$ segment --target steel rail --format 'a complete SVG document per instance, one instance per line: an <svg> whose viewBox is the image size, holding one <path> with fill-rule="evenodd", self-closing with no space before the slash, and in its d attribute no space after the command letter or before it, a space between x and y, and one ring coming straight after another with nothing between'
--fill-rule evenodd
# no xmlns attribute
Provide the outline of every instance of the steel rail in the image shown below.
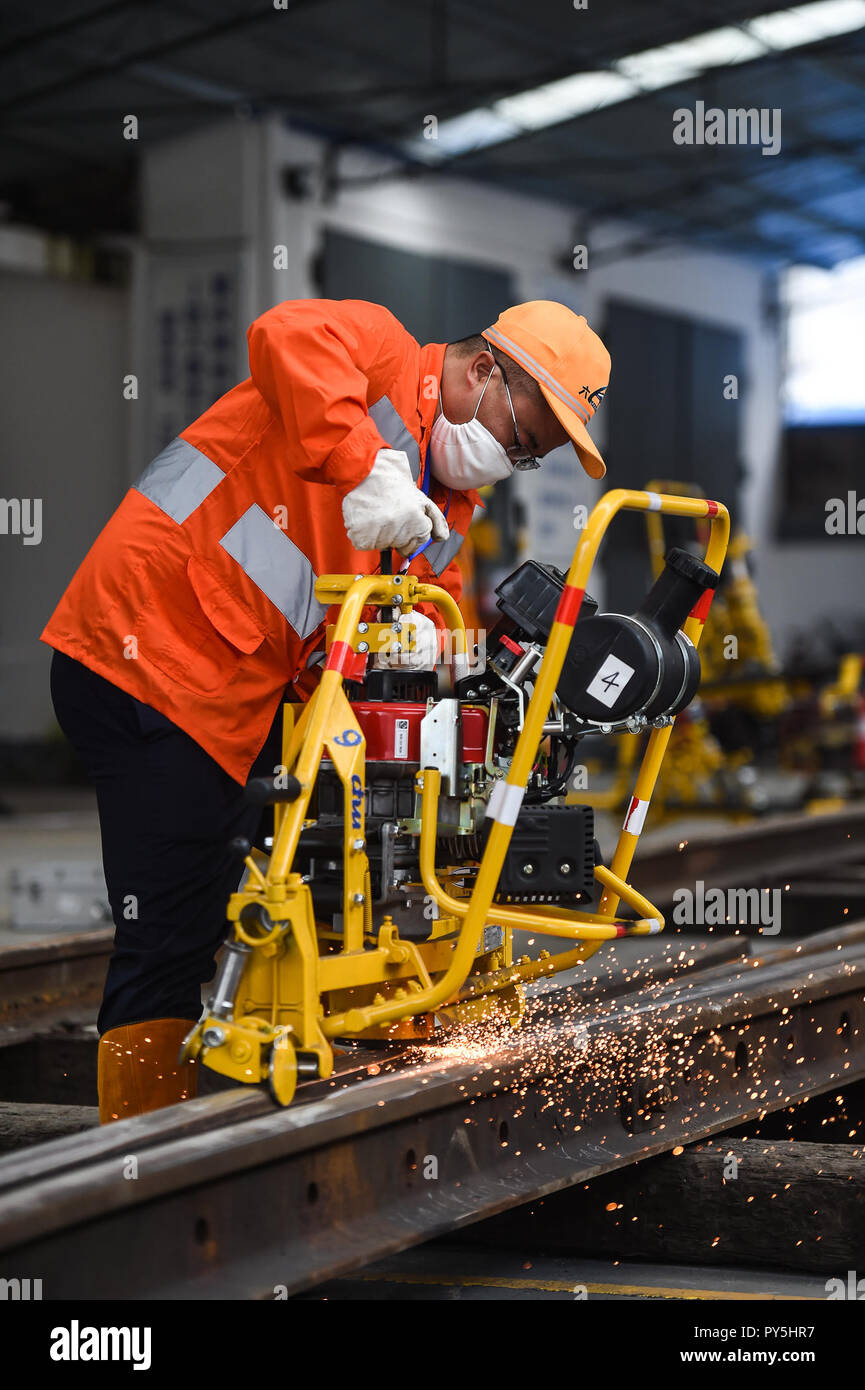
<svg viewBox="0 0 865 1390"><path fill-rule="evenodd" d="M80 998L89 999L93 991L101 989L112 947L113 928L98 928L91 931L29 940L23 931L21 941L0 946L0 1023L26 1012L37 1012L61 998L68 1003Z"/></svg>
<svg viewBox="0 0 865 1390"><path fill-rule="evenodd" d="M42 1278L44 1298L270 1298L284 1296L446 1231L865 1076L865 923L838 931L830 947L823 934L800 941L796 952L709 966L650 988L610 995L575 1014L565 991L548 991L538 1017L478 1060L432 1059L311 1098L284 1111L273 1109L262 1093L228 1093L115 1125L0 1162L0 1244L6 1276Z"/></svg>
<svg viewBox="0 0 865 1390"><path fill-rule="evenodd" d="M534 995L531 1006L538 1019L558 1001L565 1005L575 998L584 1008L602 1004L603 1000L649 988L662 986L679 977L739 964L744 957L741 943L732 939L709 941L683 959L678 941L653 942L654 949L630 963L628 975L614 969L606 980L599 977L580 986L560 984ZM136 1121L136 1153L154 1145L273 1113L273 1102L264 1088L242 1086L140 1116ZM102 1159L127 1153L126 1126L113 1125L79 1133L52 1147L45 1143L0 1161L0 1196L14 1188L86 1164L96 1157ZM293 1108L331 1094L333 1090L368 1078L371 1068L390 1073L418 1058L418 1048L411 1045L401 1048L356 1048L337 1056L334 1076L328 1080L300 1081Z"/></svg>
<svg viewBox="0 0 865 1390"><path fill-rule="evenodd" d="M853 803L841 811L809 816L801 814L775 817L764 823L742 825L689 837L680 850L678 843L648 845L635 863L634 876L636 886L649 897L667 902L674 890L702 879L707 888L762 884L786 876L795 877L865 859L865 803Z"/></svg>

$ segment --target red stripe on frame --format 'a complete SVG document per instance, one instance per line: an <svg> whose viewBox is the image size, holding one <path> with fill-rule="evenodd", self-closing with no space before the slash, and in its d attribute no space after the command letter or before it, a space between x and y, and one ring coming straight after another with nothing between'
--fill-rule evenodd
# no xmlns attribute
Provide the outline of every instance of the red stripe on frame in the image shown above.
<svg viewBox="0 0 865 1390"><path fill-rule="evenodd" d="M707 508L707 515L711 517L716 516L719 510L719 505L717 501L707 500L706 504Z"/></svg>
<svg viewBox="0 0 865 1390"><path fill-rule="evenodd" d="M343 641L332 644L326 663L325 669L338 671L342 674L351 667L356 654L349 643Z"/></svg>
<svg viewBox="0 0 865 1390"><path fill-rule="evenodd" d="M353 660L344 673L346 679L354 681L363 681L365 677L368 655L367 653L355 652L353 655Z"/></svg>
<svg viewBox="0 0 865 1390"><path fill-rule="evenodd" d="M571 625L575 622L581 606L585 591L580 588L565 584L553 621Z"/></svg>
<svg viewBox="0 0 865 1390"><path fill-rule="evenodd" d="M707 589L691 610L689 616L695 618L702 623L706 621L714 595L715 589Z"/></svg>

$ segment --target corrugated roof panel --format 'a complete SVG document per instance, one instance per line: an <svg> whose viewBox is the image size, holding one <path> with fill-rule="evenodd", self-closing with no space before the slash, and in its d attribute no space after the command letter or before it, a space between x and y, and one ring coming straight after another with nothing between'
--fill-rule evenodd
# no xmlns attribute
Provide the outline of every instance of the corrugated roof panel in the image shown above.
<svg viewBox="0 0 865 1390"><path fill-rule="evenodd" d="M427 113L442 119L577 72L592 72L618 59L767 12L767 0L728 0L721 15L684 0L669 0L661 7L634 0L576 10L564 0L498 0L493 7L452 0L445 7L428 0L372 0L359 11L355 0L307 0L282 13L266 5L239 8L235 0L188 0L182 8L168 0L101 7L88 0L58 0L48 13L17 8L0 20L0 103L5 134L0 151L0 194L20 216L36 208L56 225L133 227L131 205L112 197L116 181L130 178L138 151L118 141L108 111L136 112L151 140L181 134L240 106L279 111L339 140L366 140L398 150L401 137L419 130ZM843 225L865 237L865 209L858 188L865 170L865 30L808 51L796 50L726 68L469 156L448 166L457 174L547 197L595 216L621 216L727 249L738 243L751 255L838 256L863 246ZM673 144L673 111L700 100L723 110L755 106L781 110L782 151L769 158L754 147Z"/></svg>

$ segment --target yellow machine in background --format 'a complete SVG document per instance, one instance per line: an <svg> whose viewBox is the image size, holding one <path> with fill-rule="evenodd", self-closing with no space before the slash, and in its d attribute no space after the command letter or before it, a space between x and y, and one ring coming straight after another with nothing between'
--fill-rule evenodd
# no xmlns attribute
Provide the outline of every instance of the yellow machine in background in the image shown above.
<svg viewBox="0 0 865 1390"><path fill-rule="evenodd" d="M708 686L725 683L740 685L736 698L758 713L771 717L787 706L784 688L774 679L780 672L768 625L760 610L759 595L747 562L752 546L750 538L740 529L731 538L728 548L723 586L716 592L706 620L701 657L703 676L702 690L704 698ZM647 513L646 520L648 543L653 576L657 577L662 567L665 543L663 522L660 513ZM664 480L647 483L647 488L684 496L703 497L703 490L697 485ZM698 521L695 534L698 544L704 543L705 524ZM731 651L729 640L735 638L735 646ZM768 678L761 685L760 677Z"/></svg>
<svg viewBox="0 0 865 1390"><path fill-rule="evenodd" d="M712 732L706 712L731 702L760 719L776 719L793 701L782 680L767 623L760 610L758 592L746 560L752 549L750 538L740 529L731 538L727 554L723 586L716 592L706 621L701 656L703 674L700 701L677 726L657 795L658 803L666 808L727 809L734 813L761 810L767 801L753 769L754 750L748 746L726 754ZM664 523L658 514L647 514L646 523L653 574L658 574L664 548ZM698 485L663 480L650 482L647 487L695 497L705 495ZM704 539L700 521L695 529L698 544Z"/></svg>
<svg viewBox="0 0 865 1390"><path fill-rule="evenodd" d="M231 930L211 997L181 1053L241 1082L267 1082L279 1104L290 1102L299 1076L329 1076L335 1039L429 1038L440 1024L498 1018L519 1024L525 983L569 969L611 938L654 933L664 926L659 912L627 879L676 716L696 691L705 602L724 560L730 529L726 508L708 500L616 489L601 498L581 536L567 575L529 561L500 587L501 631L489 649L486 672L468 670L463 616L448 593L411 575L324 575L314 587L320 603L340 606L320 684L305 707L286 706L283 760L262 794L275 808L270 856L249 849L246 880L228 903ZM623 509L709 519L705 563L677 551L636 615L600 615L585 589L601 541L612 519ZM589 732L619 733L644 727L649 738L610 867L596 861L590 808L564 805L560 755L573 759L579 740ZM400 619L421 602L435 604L446 619L454 645L454 698L406 698L395 672L378 700L349 698L345 686L363 656L403 640ZM515 928L572 943L559 954L512 960ZM391 621L364 621L369 606L391 610ZM585 910L595 884L601 895L597 912ZM628 919L618 914L620 900L636 915Z"/></svg>

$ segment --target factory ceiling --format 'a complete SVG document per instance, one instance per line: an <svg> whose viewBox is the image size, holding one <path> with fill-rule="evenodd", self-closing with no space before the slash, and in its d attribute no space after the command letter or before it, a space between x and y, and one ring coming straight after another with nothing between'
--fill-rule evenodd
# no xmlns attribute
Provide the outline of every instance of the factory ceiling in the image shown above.
<svg viewBox="0 0 865 1390"><path fill-rule="evenodd" d="M681 240L772 263L799 262L827 265L865 252L865 0L830 0L796 9L731 0L722 9L692 0L587 0L499 0L485 6L466 0L258 0L152 0L147 4L59 0L47 9L5 3L0 9L0 209L6 219L79 235L137 230L137 168L142 148L232 115L245 120L272 112L332 143L337 184L343 150L366 145L384 154L388 169L462 177L550 199L573 209L577 229L621 218L633 225L632 251ZM138 118L139 140L122 139L123 117Z"/></svg>

